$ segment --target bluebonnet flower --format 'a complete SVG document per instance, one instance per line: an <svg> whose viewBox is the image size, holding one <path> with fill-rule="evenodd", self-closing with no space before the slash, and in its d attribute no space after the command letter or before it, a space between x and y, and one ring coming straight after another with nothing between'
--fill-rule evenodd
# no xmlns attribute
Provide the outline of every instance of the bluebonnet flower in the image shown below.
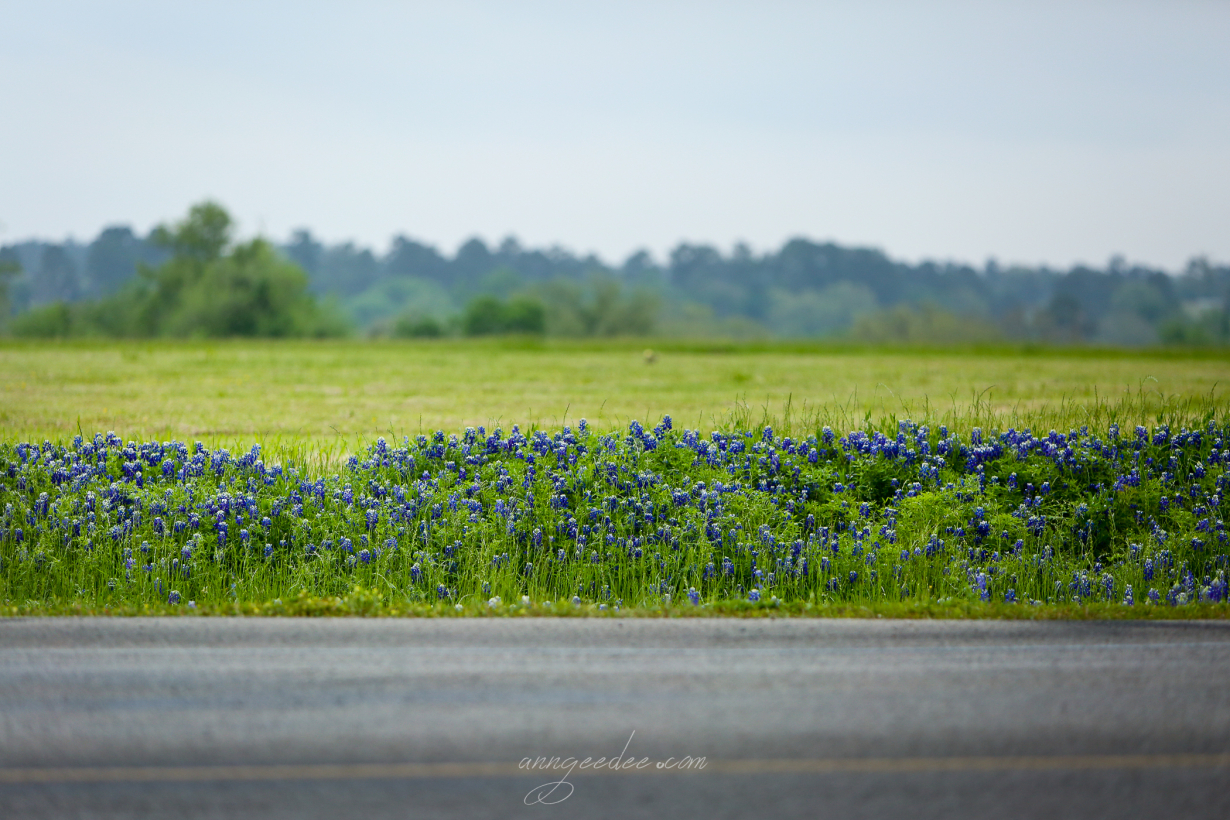
<svg viewBox="0 0 1230 820"><path fill-rule="evenodd" d="M371 554L369 550L363 548L358 554L360 561L364 564L370 564L371 560Z"/></svg>
<svg viewBox="0 0 1230 820"><path fill-rule="evenodd" d="M181 599L180 592L173 590L169 592L168 600L168 604L172 605L176 605L180 603Z"/></svg>
<svg viewBox="0 0 1230 820"><path fill-rule="evenodd" d="M758 588L753 588L748 594L748 600L753 603L758 603L761 599L761 592Z"/></svg>
<svg viewBox="0 0 1230 820"><path fill-rule="evenodd" d="M990 597L990 592L988 588L988 578L987 574L983 572L979 572L976 576L976 585L981 601L989 601Z"/></svg>

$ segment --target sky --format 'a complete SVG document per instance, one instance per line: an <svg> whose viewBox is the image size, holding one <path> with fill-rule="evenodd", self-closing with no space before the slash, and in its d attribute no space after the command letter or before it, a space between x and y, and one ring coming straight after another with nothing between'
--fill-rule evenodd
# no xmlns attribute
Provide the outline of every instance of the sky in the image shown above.
<svg viewBox="0 0 1230 820"><path fill-rule="evenodd" d="M615 264L642 247L661 259L681 240L770 251L792 236L878 247L897 259L1103 266L1112 255L1176 271L1197 254L1230 262L1230 2L1157 2L697 3L559 3L77 2L0 2L0 244L28 238L91 240L106 225L127 224L140 231L181 217L193 203L212 197L231 211L244 234L283 239L302 226L328 242L352 240L382 252L399 233L450 251L471 236L594 253Z"/></svg>

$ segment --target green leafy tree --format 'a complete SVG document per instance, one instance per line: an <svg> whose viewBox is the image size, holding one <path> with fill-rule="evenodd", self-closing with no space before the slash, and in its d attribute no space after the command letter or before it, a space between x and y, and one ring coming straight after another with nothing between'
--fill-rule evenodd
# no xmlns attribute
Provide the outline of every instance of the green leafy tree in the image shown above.
<svg viewBox="0 0 1230 820"><path fill-rule="evenodd" d="M546 310L540 301L526 296L515 297L506 302L492 295L483 295L472 300L467 306L462 323L463 333L472 336L508 333L542 335L546 328Z"/></svg>
<svg viewBox="0 0 1230 820"><path fill-rule="evenodd" d="M546 312L542 303L534 299L526 297L513 297L504 307L504 332L540 335L545 332L546 324Z"/></svg>
<svg viewBox="0 0 1230 820"><path fill-rule="evenodd" d="M345 322L335 310L323 309L308 290L308 277L299 266L282 256L263 238L232 246L232 219L226 211L211 201L192 206L187 217L173 226L161 226L153 232L152 241L171 252L171 258L157 269L144 269L142 295L138 324L148 335L226 337L231 336L279 337L340 335L346 331Z"/></svg>
<svg viewBox="0 0 1230 820"><path fill-rule="evenodd" d="M652 332L656 324L658 301L652 293L641 289L626 292L617 280L609 276L595 275L584 286L563 280L556 280L539 289L546 305L547 328L552 335L613 337L646 335Z"/></svg>
<svg viewBox="0 0 1230 820"><path fill-rule="evenodd" d="M14 254L0 254L0 323L1 325L10 314L9 279L19 276L22 271L21 265Z"/></svg>
<svg viewBox="0 0 1230 820"><path fill-rule="evenodd" d="M490 335L502 332L504 323L504 304L498 297L488 295L475 298L467 305L462 323L463 331L467 336Z"/></svg>
<svg viewBox="0 0 1230 820"><path fill-rule="evenodd" d="M438 320L429 316L418 316L411 313L398 318L393 327L393 336L400 338L435 338L444 335L444 328Z"/></svg>
<svg viewBox="0 0 1230 820"><path fill-rule="evenodd" d="M33 338L60 338L70 336L74 328L74 316L69 304L60 301L27 310L13 319L11 329L16 336Z"/></svg>
<svg viewBox="0 0 1230 820"><path fill-rule="evenodd" d="M177 304L160 320L160 328L164 334L176 336L247 336L280 337L317 335L320 324L316 302L308 292L306 274L296 265L280 257L266 240L257 239L236 247L229 253L206 264L196 278L182 287Z"/></svg>
<svg viewBox="0 0 1230 820"><path fill-rule="evenodd" d="M231 240L233 222L229 214L219 205L211 201L206 201L191 207L186 218L172 226L159 226L152 233L151 242L170 251L176 258L191 260L203 264L211 262L219 258Z"/></svg>
<svg viewBox="0 0 1230 820"><path fill-rule="evenodd" d="M122 289L137 272L139 263L159 260L163 253L135 235L127 226L112 226L104 229L89 246L86 255L86 278L89 294L94 297L110 295Z"/></svg>
<svg viewBox="0 0 1230 820"><path fill-rule="evenodd" d="M30 314L14 324L14 332L34 336L80 335L214 337L243 336L277 337L342 335L348 326L336 309L320 306L308 290L306 273L261 238L232 246L230 216L218 204L207 202L194 206L185 219L172 226L162 226L154 230L151 240L171 254L169 260L155 268L142 266L136 281L114 296L98 301L56 305Z"/></svg>
<svg viewBox="0 0 1230 820"><path fill-rule="evenodd" d="M849 332L851 339L874 344L931 344L940 345L996 342L1002 339L1002 332L990 321L977 317L952 314L930 303L925 303L918 307L902 305L857 318Z"/></svg>

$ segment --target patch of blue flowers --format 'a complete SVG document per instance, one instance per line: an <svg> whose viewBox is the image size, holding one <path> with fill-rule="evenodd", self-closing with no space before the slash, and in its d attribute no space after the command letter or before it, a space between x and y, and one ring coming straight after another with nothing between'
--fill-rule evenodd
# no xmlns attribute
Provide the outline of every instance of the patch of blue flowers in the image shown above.
<svg viewBox="0 0 1230 820"><path fill-rule="evenodd" d="M584 422L552 432L468 428L459 436L440 432L391 444L382 438L334 471L314 473L293 464L266 464L258 445L239 455L180 442L124 442L112 433L62 444L0 444L0 598L8 602L82 600L89 602L267 600L299 590L322 596L340 594L359 582L393 600L457 602L490 598L701 605L714 601L874 601L961 599L1029 604L1087 602L1156 606L1224 602L1230 546L1222 516L1230 454L1229 426L1209 419L1196 427L1050 431L952 431L902 420L894 430L817 431L803 438L784 437L771 429L709 433L678 429L667 416L650 430L635 421L622 433L597 433Z"/></svg>

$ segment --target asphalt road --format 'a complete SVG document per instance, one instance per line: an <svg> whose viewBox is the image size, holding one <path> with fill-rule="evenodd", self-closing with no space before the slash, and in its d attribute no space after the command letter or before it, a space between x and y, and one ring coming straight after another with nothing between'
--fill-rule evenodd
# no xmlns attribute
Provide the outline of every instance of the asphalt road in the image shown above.
<svg viewBox="0 0 1230 820"><path fill-rule="evenodd" d="M565 817L1066 817L1230 817L1230 625L1218 623L1093 623L543 619L439 620L0 619L0 817ZM524 758L592 758L587 769L525 771Z"/></svg>

